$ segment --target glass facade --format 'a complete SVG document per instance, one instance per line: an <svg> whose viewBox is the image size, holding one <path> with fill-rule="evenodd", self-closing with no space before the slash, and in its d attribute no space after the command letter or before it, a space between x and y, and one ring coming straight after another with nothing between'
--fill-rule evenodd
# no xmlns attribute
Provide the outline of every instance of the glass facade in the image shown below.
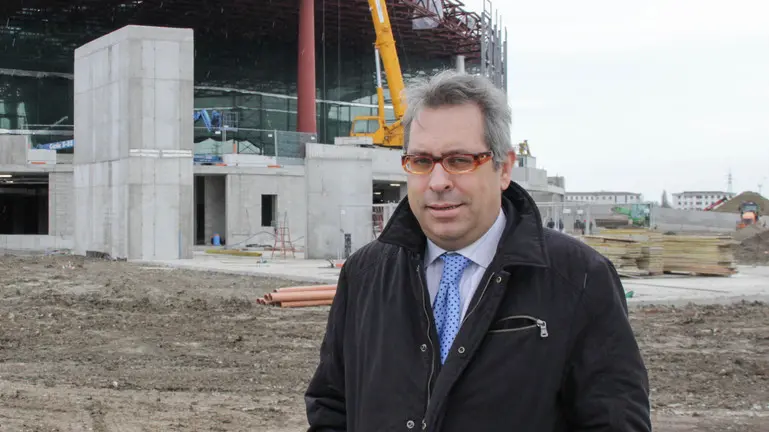
<svg viewBox="0 0 769 432"><path fill-rule="evenodd" d="M271 64L252 68L237 67L228 63L233 61L260 64L255 60L249 60L250 54L246 54L240 59L209 57L205 60L196 59L196 69L210 71L204 76L196 73L195 109L230 110L237 113L238 127L237 139L251 140L248 136L256 131L273 130L296 131L297 113L296 84L297 68L296 46L288 46L278 43L263 45L257 57L269 59ZM352 119L358 116L375 116L377 112L376 89L376 72L373 48L368 53L353 47L346 49L329 48L320 46L316 55L316 107L318 138L320 142L332 144L335 137L349 135ZM401 62L406 84L415 77L453 66L452 58L426 60L422 58L410 59L402 53ZM196 140L207 139L205 128L197 127ZM386 117L391 121L395 115L389 105L386 109ZM283 69L272 67L273 62Z"/></svg>
<svg viewBox="0 0 769 432"><path fill-rule="evenodd" d="M277 155L299 157L299 136L289 134L296 130L297 114L296 88L298 55L296 38L279 37L239 38L237 31L224 35L207 30L196 30L195 51L195 108L228 113L237 123L237 130L215 132L206 128L201 120L195 122L195 142L201 152L223 152L230 148L243 153L251 152L274 156L278 145ZM9 24L0 31L0 129L38 129L42 133L33 137L33 143L38 144L71 138L73 118L73 61L75 48L129 23L165 25L159 17L143 22L133 16L127 19L117 8L110 17L92 17L102 21L97 27L86 17L54 25L18 19L18 13L0 17ZM335 136L348 136L353 117L376 115L376 83L373 42L367 43L354 35L325 43L321 34L316 39L317 141L332 144ZM454 66L451 56L427 56L400 45L400 59L405 81ZM53 7L46 13L56 15ZM51 131L62 130L61 136ZM393 118L390 108L387 117Z"/></svg>

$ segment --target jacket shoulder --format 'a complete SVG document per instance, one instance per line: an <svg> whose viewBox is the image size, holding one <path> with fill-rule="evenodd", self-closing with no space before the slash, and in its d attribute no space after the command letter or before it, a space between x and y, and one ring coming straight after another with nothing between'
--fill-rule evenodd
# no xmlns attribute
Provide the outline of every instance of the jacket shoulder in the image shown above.
<svg viewBox="0 0 769 432"><path fill-rule="evenodd" d="M400 252L401 247L376 240L375 239L357 250L346 260L344 265L347 271L356 274L360 274L379 264L380 266Z"/></svg>
<svg viewBox="0 0 769 432"><path fill-rule="evenodd" d="M557 273L563 278L576 285L581 286L587 274L592 270L599 267L612 266L610 261L593 248L584 242L571 236L552 229L544 229L544 238L545 246L549 256L550 262L550 268Z"/></svg>

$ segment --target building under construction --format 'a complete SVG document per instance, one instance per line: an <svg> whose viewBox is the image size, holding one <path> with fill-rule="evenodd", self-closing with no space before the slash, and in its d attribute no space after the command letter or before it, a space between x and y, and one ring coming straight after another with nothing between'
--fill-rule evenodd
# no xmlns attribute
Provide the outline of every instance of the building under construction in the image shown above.
<svg viewBox="0 0 769 432"><path fill-rule="evenodd" d="M379 62L374 50L375 34L370 3L387 9L404 82L453 66L489 76L500 87L507 88L506 35L489 1L482 12L471 12L456 0L299 0L295 1L225 0L212 4L180 0L103 1L69 0L4 0L0 10L0 248L17 249L73 248L77 252L96 251L133 259L170 259L190 257L193 244L206 244L217 233L230 245L282 244L306 249L308 257L334 257L368 242L386 220L386 202L398 202L406 185L397 150L341 145L356 117L378 116L377 93ZM546 173L540 186L529 180L535 191L560 193L562 189L547 184ZM391 97L387 94L384 116L392 120ZM524 173L521 182L540 177Z"/></svg>

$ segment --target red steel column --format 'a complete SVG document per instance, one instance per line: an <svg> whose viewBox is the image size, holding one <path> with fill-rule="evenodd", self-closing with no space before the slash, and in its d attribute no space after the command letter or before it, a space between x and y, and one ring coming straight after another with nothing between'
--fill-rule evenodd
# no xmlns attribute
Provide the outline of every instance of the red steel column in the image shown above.
<svg viewBox="0 0 769 432"><path fill-rule="evenodd" d="M297 132L317 133L316 120L316 104L315 49L314 8L314 0L299 0L298 56L297 91L298 95L297 108Z"/></svg>

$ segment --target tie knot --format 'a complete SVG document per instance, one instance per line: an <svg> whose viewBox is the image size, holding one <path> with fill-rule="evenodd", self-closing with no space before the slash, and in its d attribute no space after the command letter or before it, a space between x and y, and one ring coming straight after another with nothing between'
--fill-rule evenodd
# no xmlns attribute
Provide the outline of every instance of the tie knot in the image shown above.
<svg viewBox="0 0 769 432"><path fill-rule="evenodd" d="M448 276L452 279L457 279L458 276L461 275L464 270L469 263L469 259L464 256L460 254L454 253L445 253L440 256L444 262L444 269L443 273Z"/></svg>

